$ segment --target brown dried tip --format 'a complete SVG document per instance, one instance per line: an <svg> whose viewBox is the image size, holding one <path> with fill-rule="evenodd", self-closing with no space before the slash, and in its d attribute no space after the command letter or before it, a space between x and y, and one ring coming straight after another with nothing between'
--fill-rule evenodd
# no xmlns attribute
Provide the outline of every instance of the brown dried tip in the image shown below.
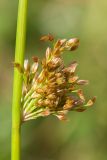
<svg viewBox="0 0 107 160"><path fill-rule="evenodd" d="M15 62L12 63L15 68L17 68L20 73L23 73L23 69L19 63Z"/></svg>
<svg viewBox="0 0 107 160"><path fill-rule="evenodd" d="M32 59L34 62L38 62L38 57L34 56L33 55Z"/></svg>
<svg viewBox="0 0 107 160"><path fill-rule="evenodd" d="M39 39L42 41L46 41L44 42L49 41L53 41L54 39L53 35L52 34L48 34L48 35L43 36Z"/></svg>

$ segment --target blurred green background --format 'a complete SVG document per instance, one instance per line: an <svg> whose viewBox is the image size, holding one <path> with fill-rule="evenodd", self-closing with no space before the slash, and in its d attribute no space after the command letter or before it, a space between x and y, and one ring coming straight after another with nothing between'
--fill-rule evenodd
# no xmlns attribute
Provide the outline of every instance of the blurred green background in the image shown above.
<svg viewBox="0 0 107 160"><path fill-rule="evenodd" d="M68 116L69 118L69 122L62 122L51 116L44 118L39 118L38 120L30 121L22 126L22 159L25 160L86 160L107 160L107 92L107 28L107 0L33 0L29 1L28 13L27 32L26 58L29 58L33 55L37 55L42 58L47 44L42 44L39 40L41 36L48 33L52 33L57 38L65 38L78 37L81 43L79 48L77 51L64 55L64 60L68 63L73 60L77 60L79 64L78 69L78 75L84 79L89 79L90 83L84 90L87 97L95 95L97 96L97 101L94 106L85 112L81 113L74 112L70 112ZM15 40L16 24L18 0L0 0L0 125L0 160L10 160L11 116L12 83L13 79L13 68L11 64L14 60L14 52Z"/></svg>

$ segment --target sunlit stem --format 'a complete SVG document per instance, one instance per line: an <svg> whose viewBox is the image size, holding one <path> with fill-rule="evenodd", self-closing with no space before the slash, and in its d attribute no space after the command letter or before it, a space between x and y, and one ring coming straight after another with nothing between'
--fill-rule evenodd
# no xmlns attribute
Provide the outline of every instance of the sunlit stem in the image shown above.
<svg viewBox="0 0 107 160"><path fill-rule="evenodd" d="M14 68L14 74L13 91L12 109L12 131L11 152L11 160L20 160L20 147L21 125L21 103L22 85L22 76L16 68ZM17 25L16 43L15 54L15 62L17 62L22 66L23 66L24 58L25 48L26 30L26 26L27 8L27 0L19 0L18 14Z"/></svg>

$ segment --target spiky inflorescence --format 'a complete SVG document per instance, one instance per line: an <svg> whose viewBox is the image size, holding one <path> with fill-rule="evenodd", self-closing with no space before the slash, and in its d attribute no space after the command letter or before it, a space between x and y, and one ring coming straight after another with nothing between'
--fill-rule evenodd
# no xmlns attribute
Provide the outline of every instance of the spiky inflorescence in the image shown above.
<svg viewBox="0 0 107 160"><path fill-rule="evenodd" d="M57 116L60 120L62 120L66 119L66 115L68 111L76 111L81 112L85 110L89 107L92 106L95 100L95 96L91 99L86 103L85 104L85 99L83 93L83 92L79 87L80 85L84 85L88 84L88 80L80 80L78 76L76 74L75 76L75 71L78 64L75 61L71 63L68 67L65 67L62 57L62 53L65 51L71 51L75 50L78 46L79 45L79 41L77 38L73 38L69 40L63 39L57 40L57 41L52 49L48 47L46 51L46 55L44 59L42 61L42 69L40 73L38 73L38 59L37 57L33 57L33 63L30 67L28 60L24 60L24 68L21 67L19 63L14 63L14 64L23 75L23 86L21 103L22 105L22 121L27 121L32 119L36 119L38 117L51 115L50 114ZM41 40L46 41L48 40L53 41L53 36L49 34L48 36L45 36L41 38Z"/></svg>

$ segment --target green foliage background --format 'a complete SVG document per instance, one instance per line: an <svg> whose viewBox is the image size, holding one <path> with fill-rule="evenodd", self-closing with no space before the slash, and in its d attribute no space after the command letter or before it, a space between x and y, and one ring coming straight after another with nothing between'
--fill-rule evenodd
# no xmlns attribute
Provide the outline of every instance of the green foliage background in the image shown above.
<svg viewBox="0 0 107 160"><path fill-rule="evenodd" d="M79 48L77 51L63 55L66 63L68 63L73 60L77 60L79 64L78 69L78 75L84 79L89 79L90 83L86 88L84 88L86 96L89 97L93 95L97 95L97 101L93 108L91 108L85 112L81 113L73 112L69 113L69 122L60 122L54 117L41 118L37 120L31 121L23 125L22 130L22 159L31 160L69 160L73 159L78 160L107 160L107 119L106 121L107 113L107 83L106 85L107 77L107 7L107 1L105 0L68 0L29 0L28 14L27 35L26 54L26 58L31 58L32 55L37 55L41 58L44 55L47 44L42 44L39 40L41 36L48 33L52 33L57 38L63 38L78 37L81 43ZM0 0L0 160L10 160L11 116L12 83L13 77L13 69L11 63L14 59L14 50L15 40L16 24L18 0Z"/></svg>

